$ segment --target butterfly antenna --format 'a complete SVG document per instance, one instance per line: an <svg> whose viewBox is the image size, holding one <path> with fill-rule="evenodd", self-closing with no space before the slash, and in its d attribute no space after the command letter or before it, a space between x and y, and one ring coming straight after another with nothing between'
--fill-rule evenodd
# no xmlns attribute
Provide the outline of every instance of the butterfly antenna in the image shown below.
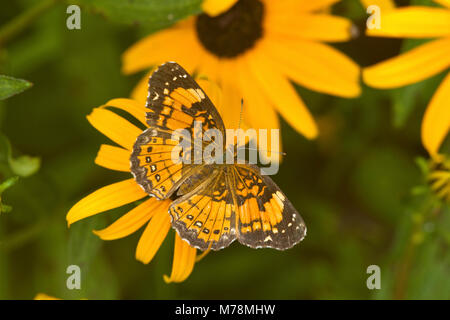
<svg viewBox="0 0 450 320"><path fill-rule="evenodd" d="M241 107L239 120L238 129L240 129L242 121L243 115L243 106L244 102L242 97L241 99Z"/></svg>

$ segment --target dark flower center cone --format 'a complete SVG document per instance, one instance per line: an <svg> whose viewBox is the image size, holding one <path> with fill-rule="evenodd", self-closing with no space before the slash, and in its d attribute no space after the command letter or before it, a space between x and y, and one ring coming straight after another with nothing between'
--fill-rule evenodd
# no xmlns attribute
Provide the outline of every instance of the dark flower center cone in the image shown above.
<svg viewBox="0 0 450 320"><path fill-rule="evenodd" d="M238 56L254 46L257 40L263 36L263 30L262 25L264 13L264 5L258 0L240 0L232 7L227 11L215 17L211 17L205 14L198 15L196 22L196 30L200 41L206 49L218 57L231 58Z"/></svg>

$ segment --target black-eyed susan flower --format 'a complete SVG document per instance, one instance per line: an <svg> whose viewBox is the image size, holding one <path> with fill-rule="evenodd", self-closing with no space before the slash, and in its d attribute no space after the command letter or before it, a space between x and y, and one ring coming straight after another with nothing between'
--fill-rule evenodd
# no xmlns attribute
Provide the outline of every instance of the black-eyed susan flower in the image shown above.
<svg viewBox="0 0 450 320"><path fill-rule="evenodd" d="M450 0L435 0L441 7L413 6L390 9L381 12L381 28L368 29L367 34L371 36L405 38L431 38L434 39L401 55L367 68L363 72L363 77L366 83L373 87L385 89L396 88L421 81L439 73L448 71L450 66ZM439 148L449 131L450 127L450 73L448 73L430 101L423 118L421 131L422 143L432 157L438 157Z"/></svg>
<svg viewBox="0 0 450 320"><path fill-rule="evenodd" d="M82 199L71 208L66 217L69 226L76 221L119 207L144 199L141 203L103 230L93 232L104 240L112 240L126 237L146 225L136 248L136 259L146 264L151 261L169 232L171 225L168 210L171 200L159 201L148 196L129 174L130 178L101 188ZM146 126L145 115L146 111L144 105L136 101L128 99L114 99L95 109L87 118L92 125L117 145L102 144L95 160L96 164L115 171L130 172L130 158L132 147L142 130L127 120L107 108L112 107L125 111ZM196 249L191 247L175 233L175 246L172 272L170 277L164 276L165 282L182 282L191 274L196 258Z"/></svg>
<svg viewBox="0 0 450 320"><path fill-rule="evenodd" d="M308 138L315 138L319 132L314 119L292 85L291 80L307 88L320 92L343 97L354 97L360 95L359 76L359 68L349 57L323 42L337 42L348 41L352 36L352 25L349 20L326 13L326 9L339 0L256 0L218 1L210 0L203 3L204 13L180 22L173 27L148 36L129 48L123 55L123 71L127 74L150 68L166 61L177 61L190 73L196 72L207 77L220 85L223 91L224 100L229 99L235 101L243 98L245 102L244 115L247 125L255 129L262 128L268 129L279 128L278 113L294 128ZM225 124L233 122L240 109L240 104L223 102L226 109L220 110ZM135 89L132 95L135 100L142 101L146 98L146 76Z"/></svg>

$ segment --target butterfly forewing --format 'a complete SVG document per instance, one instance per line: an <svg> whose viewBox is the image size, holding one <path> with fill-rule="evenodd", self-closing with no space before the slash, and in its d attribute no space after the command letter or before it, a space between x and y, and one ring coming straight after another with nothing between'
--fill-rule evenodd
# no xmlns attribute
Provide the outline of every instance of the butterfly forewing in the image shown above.
<svg viewBox="0 0 450 320"><path fill-rule="evenodd" d="M169 62L159 67L152 75L149 80L149 92L146 106L148 110L146 117L149 128L140 135L135 143L131 157L131 170L137 181L147 193L159 199L166 199L175 191L190 174L194 174L196 165L187 163L183 161L173 161L173 151L184 159L192 159L192 151L194 144L194 127L197 122L201 124L201 133L211 129L217 129L225 135L224 125L217 111L205 93L185 70L176 63ZM174 138L175 130L186 129L190 136L182 136L191 147L179 151L179 140ZM203 140L200 148L204 149Z"/></svg>

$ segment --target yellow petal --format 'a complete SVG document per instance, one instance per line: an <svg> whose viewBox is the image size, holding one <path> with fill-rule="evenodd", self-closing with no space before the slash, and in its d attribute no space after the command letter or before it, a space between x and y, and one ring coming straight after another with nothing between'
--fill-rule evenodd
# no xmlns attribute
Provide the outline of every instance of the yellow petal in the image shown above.
<svg viewBox="0 0 450 320"><path fill-rule="evenodd" d="M110 139L118 144L127 150L131 150L137 138L142 131L137 127L128 121L109 110L101 108L95 108L90 115L87 116L88 121L99 131Z"/></svg>
<svg viewBox="0 0 450 320"><path fill-rule="evenodd" d="M424 115L422 123L422 143L431 156L435 157L439 150L441 144L449 132L450 126L450 72L440 85L433 97Z"/></svg>
<svg viewBox="0 0 450 320"><path fill-rule="evenodd" d="M258 50L249 56L248 62L255 78L267 96L278 111L292 127L309 139L315 138L318 134L318 128L312 116L307 108L302 101L293 87L266 55Z"/></svg>
<svg viewBox="0 0 450 320"><path fill-rule="evenodd" d="M244 116L249 124L249 126L255 129L279 129L279 120L277 115L268 98L260 86L259 86L250 70L250 67L246 60L243 60L238 67L239 72L238 75L239 84L241 87L243 92L242 97L244 100Z"/></svg>
<svg viewBox="0 0 450 320"><path fill-rule="evenodd" d="M450 200L450 184L447 184L444 188L437 193L437 196L440 198L449 198Z"/></svg>
<svg viewBox="0 0 450 320"><path fill-rule="evenodd" d="M231 8L237 1L238 0L204 0L202 3L202 10L210 16L217 16Z"/></svg>
<svg viewBox="0 0 450 320"><path fill-rule="evenodd" d="M211 100L221 116L226 128L238 128L240 116L242 93L236 85L236 79L235 78L237 70L236 62L233 60L222 60L217 65L217 69L215 73L221 86L215 81L211 79L214 77L209 74L203 74L196 79L197 82ZM241 128L246 129L245 119L242 119Z"/></svg>
<svg viewBox="0 0 450 320"><path fill-rule="evenodd" d="M394 88L418 82L434 75L444 70L450 66L450 39L441 39L429 42L411 50L397 57L388 60L367 68L363 69L363 79L369 85L378 88Z"/></svg>
<svg viewBox="0 0 450 320"><path fill-rule="evenodd" d="M77 221L96 214L139 200L147 195L135 181L134 179L129 179L106 186L95 191L78 202L70 209L66 217L69 226L73 223Z"/></svg>
<svg viewBox="0 0 450 320"><path fill-rule="evenodd" d="M133 233L143 226L147 222L149 221L151 217L162 210L167 214L166 206L164 205L164 201L160 201L154 198L150 198L139 205L124 215L109 226L103 230L95 231L93 232L97 235L103 240L113 240L125 237Z"/></svg>
<svg viewBox="0 0 450 320"><path fill-rule="evenodd" d="M239 127L241 108L241 102L242 98L243 98L238 86L236 84L236 75L238 71L235 61L222 61L220 64L220 73L219 71L221 86L223 91L222 100L222 104L218 110L224 122L226 128L232 129L236 129ZM244 128L242 124L241 122L241 127Z"/></svg>
<svg viewBox="0 0 450 320"><path fill-rule="evenodd" d="M435 0L433 1L445 7L450 8L450 0Z"/></svg>
<svg viewBox="0 0 450 320"><path fill-rule="evenodd" d="M145 125L147 125L146 120L146 112L148 111L145 107L145 101L143 102L130 99L119 98L117 99L113 99L107 102L105 105L101 106L101 108L109 107L113 107L118 108L125 111L130 114L138 120ZM148 83L148 77L146 82Z"/></svg>
<svg viewBox="0 0 450 320"><path fill-rule="evenodd" d="M361 0L362 3L365 8L366 8L372 5L376 5L380 8L381 12L385 12L385 11L394 9L395 7L395 2L391 0Z"/></svg>
<svg viewBox="0 0 450 320"><path fill-rule="evenodd" d="M171 275L170 277L164 275L164 280L166 283L177 282L181 282L187 279L187 278L191 273L193 269L195 261L196 255L196 249L192 247L185 241L180 238L176 232L175 235L175 243L174 256Z"/></svg>
<svg viewBox="0 0 450 320"><path fill-rule="evenodd" d="M441 8L424 7L416 6L411 6L409 7L400 8L381 13L381 28L367 29L367 34L371 36L394 37L423 38L450 36L450 10Z"/></svg>
<svg viewBox="0 0 450 320"><path fill-rule="evenodd" d="M322 10L327 8L331 6L335 3L341 0L281 0L283 1L278 0L274 1L275 0L264 0L265 6L267 10L266 11L270 13L275 12L309 12Z"/></svg>
<svg viewBox="0 0 450 320"><path fill-rule="evenodd" d="M34 300L61 300L61 299L53 297L54 296L50 296L44 293L39 293L35 296Z"/></svg>
<svg viewBox="0 0 450 320"><path fill-rule="evenodd" d="M141 262L145 264L149 263L152 259L158 250L166 236L169 230L171 225L168 210L169 204L170 206L170 201L165 201L165 202L159 211L152 217L139 240L136 250L136 259Z"/></svg>
<svg viewBox="0 0 450 320"><path fill-rule="evenodd" d="M268 133L267 136L267 150L263 150L258 146L260 155L265 163L269 160L280 161L280 154L276 154L272 157L270 151L272 151L273 147L271 143L272 139L271 134L271 129L279 129L279 118L270 101L252 74L249 66L246 60L244 60L239 64L238 71L238 83L241 87L242 91L242 96L244 100L244 116L245 120L251 128L258 130L258 141L260 141L259 133L259 129L266 129ZM278 152L282 152L281 143L281 136L278 142Z"/></svg>
<svg viewBox="0 0 450 320"><path fill-rule="evenodd" d="M268 39L262 43L264 52L272 58L276 63L280 71L296 82L303 86L316 91L344 97L355 97L361 94L361 90L359 85L360 71L359 66L344 54L330 46L318 42L302 41L291 42L289 41L279 41Z"/></svg>
<svg viewBox="0 0 450 320"><path fill-rule="evenodd" d="M124 52L122 59L123 66L122 71L127 74L133 73L152 66L161 64L168 61L176 61L190 73L195 69L199 62L200 51L203 51L196 37L193 17L178 24L174 27L161 31L146 37L138 42Z"/></svg>
<svg viewBox="0 0 450 320"><path fill-rule="evenodd" d="M438 171L434 171L429 174L428 178L430 179L434 179L441 180L450 179L450 173L449 171L439 170Z"/></svg>
<svg viewBox="0 0 450 320"><path fill-rule="evenodd" d="M201 78L195 80L198 84L204 91L218 111L222 110L223 106L223 93L221 89L216 82L207 79Z"/></svg>
<svg viewBox="0 0 450 320"><path fill-rule="evenodd" d="M153 67L152 70L149 72L143 77L141 79L138 83L134 88L130 96L133 100L137 101L142 104L145 105L147 101L147 98L149 90L149 79L154 69Z"/></svg>
<svg viewBox="0 0 450 320"><path fill-rule="evenodd" d="M130 170L130 151L119 147L103 144L102 144L95 160L96 164L105 168L118 171L129 172Z"/></svg>
<svg viewBox="0 0 450 320"><path fill-rule="evenodd" d="M198 66L197 72L199 78L204 77L211 81L212 81L217 83L219 79L220 71L219 73L220 67L220 63L223 61L219 61L218 57L206 51L204 51L199 53L201 56L201 62Z"/></svg>
<svg viewBox="0 0 450 320"><path fill-rule="evenodd" d="M308 39L320 41L336 42L339 41L349 41L354 33L354 29L351 21L345 18L324 14L300 14L295 11L290 11L279 15L273 14L268 15L264 23L265 27L266 36L270 36L293 41L300 39Z"/></svg>

